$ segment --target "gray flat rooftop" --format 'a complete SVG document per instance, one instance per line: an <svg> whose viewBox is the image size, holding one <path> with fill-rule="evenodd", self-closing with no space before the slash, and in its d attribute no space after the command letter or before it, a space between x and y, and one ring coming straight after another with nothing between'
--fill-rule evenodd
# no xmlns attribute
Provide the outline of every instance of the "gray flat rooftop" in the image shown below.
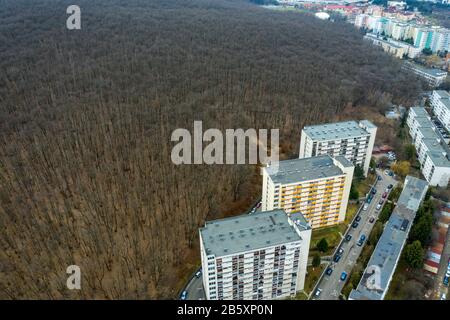
<svg viewBox="0 0 450 320"><path fill-rule="evenodd" d="M223 256L234 254L242 252L251 251L266 247L298 241L302 239L293 226L289 224L287 215L284 210L277 209L272 211L258 212L217 220L210 221L206 222L204 227L200 229L204 247L208 255ZM307 227L307 223L302 214L298 213L291 219L302 223Z"/></svg>
<svg viewBox="0 0 450 320"><path fill-rule="evenodd" d="M439 137L437 133L431 128L433 127L420 127L419 130L423 136L423 139L438 139Z"/></svg>
<svg viewBox="0 0 450 320"><path fill-rule="evenodd" d="M409 176L405 178L405 185L395 208L382 234L370 259L356 290L352 290L349 298L355 300L382 300L387 292L390 281L394 273L401 253L417 211L426 193L428 186L427 182L423 180Z"/></svg>
<svg viewBox="0 0 450 320"><path fill-rule="evenodd" d="M440 99L450 99L450 95L447 91L443 90L435 90L435 92L439 95Z"/></svg>
<svg viewBox="0 0 450 320"><path fill-rule="evenodd" d="M444 150L441 146L441 150L435 151L431 151L427 152L427 154L431 159L435 167L450 167L450 162L448 158L443 154Z"/></svg>
<svg viewBox="0 0 450 320"><path fill-rule="evenodd" d="M425 108L421 107L411 107L410 109L414 111L414 112L417 116L418 117L422 118L425 117L429 117L429 115L427 111L426 112Z"/></svg>
<svg viewBox="0 0 450 320"><path fill-rule="evenodd" d="M440 153L444 152L444 150L442 146L438 141L437 139L422 139L423 144L427 147L430 152L440 152Z"/></svg>
<svg viewBox="0 0 450 320"><path fill-rule="evenodd" d="M354 121L346 121L344 122L340 122L323 124L319 125L305 126L303 129L310 138L314 140L325 141L329 140L344 139L365 136L370 135L367 131L359 126L358 122ZM368 121L367 121L371 126L375 126Z"/></svg>
<svg viewBox="0 0 450 320"><path fill-rule="evenodd" d="M419 124L420 127L425 128L433 128L434 126L432 122L429 118L425 117L417 117L413 119Z"/></svg>
<svg viewBox="0 0 450 320"><path fill-rule="evenodd" d="M327 155L323 155L321 156L280 161L277 166L270 166L265 168L274 183L287 184L318 179L322 178L338 176L343 174L343 172L339 167L335 165L331 156ZM344 166L353 166L346 159L343 163ZM343 159L337 157L336 160L340 161L344 161Z"/></svg>
<svg viewBox="0 0 450 320"><path fill-rule="evenodd" d="M344 157L346 156L338 155L340 156L336 156L335 159L341 163L344 167L353 167L354 165L353 163L346 158Z"/></svg>

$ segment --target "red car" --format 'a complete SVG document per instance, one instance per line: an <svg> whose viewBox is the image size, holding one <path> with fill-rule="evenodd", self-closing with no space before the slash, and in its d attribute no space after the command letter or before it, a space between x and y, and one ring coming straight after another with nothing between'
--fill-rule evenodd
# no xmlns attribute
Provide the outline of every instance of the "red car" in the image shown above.
<svg viewBox="0 0 450 320"><path fill-rule="evenodd" d="M387 197L387 193L385 191L382 196L382 198L386 198Z"/></svg>

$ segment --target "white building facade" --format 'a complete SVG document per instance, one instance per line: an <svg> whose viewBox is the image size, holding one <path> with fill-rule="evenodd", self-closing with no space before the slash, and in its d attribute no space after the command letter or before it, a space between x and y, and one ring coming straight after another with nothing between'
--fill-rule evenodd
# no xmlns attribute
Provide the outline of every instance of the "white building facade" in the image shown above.
<svg viewBox="0 0 450 320"><path fill-rule="evenodd" d="M430 117L425 109L421 107L414 107L410 109L407 120L407 123L412 140L417 152L417 158L421 166L421 172L431 186L447 187L450 177L450 151L448 147L432 122Z"/></svg>
<svg viewBox="0 0 450 320"><path fill-rule="evenodd" d="M447 72L443 70L431 68L427 68L419 65L408 62L403 63L403 68L411 71L427 82L429 86L434 87L436 87L443 83L447 77Z"/></svg>
<svg viewBox="0 0 450 320"><path fill-rule="evenodd" d="M430 100L430 104L433 110L433 112L439 120L449 132L450 130L450 95L447 91L439 90L435 90L432 94Z"/></svg>
<svg viewBox="0 0 450 320"><path fill-rule="evenodd" d="M283 210L274 210L207 222L204 228L200 228L200 245L203 275L203 283L207 300L265 300L285 298L294 296L298 291L303 290L307 265L311 233L311 228L300 213L288 217Z"/></svg>
<svg viewBox="0 0 450 320"><path fill-rule="evenodd" d="M358 122L354 121L350 121L310 126L305 126L302 131L300 145L299 158L305 158L327 154L333 157L341 155L351 162L356 166L359 165L363 170L366 177L368 172L377 130L376 126L368 120L363 120Z"/></svg>

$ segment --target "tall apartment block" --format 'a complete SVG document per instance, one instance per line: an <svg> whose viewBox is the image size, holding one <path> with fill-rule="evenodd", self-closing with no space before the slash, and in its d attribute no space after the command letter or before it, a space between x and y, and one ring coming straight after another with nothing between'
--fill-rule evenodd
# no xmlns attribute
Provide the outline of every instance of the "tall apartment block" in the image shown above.
<svg viewBox="0 0 450 320"><path fill-rule="evenodd" d="M344 222L354 169L354 165L343 156L332 157L328 155L322 155L308 158L280 161L277 166L270 166L263 168L262 206L262 210L284 209L288 215L297 212L301 212L313 229L337 224Z"/></svg>
<svg viewBox="0 0 450 320"><path fill-rule="evenodd" d="M350 121L317 125L309 126L305 126L302 131L300 145L299 158L305 158L328 154L334 157L341 155L353 163L362 167L366 176L368 172L377 129L377 127L368 120L358 121Z"/></svg>
<svg viewBox="0 0 450 320"><path fill-rule="evenodd" d="M199 230L204 289L208 300L260 300L284 298L294 296L298 291L303 290L310 244L311 228L301 213L293 214L289 218L283 210L273 210L206 222L205 226Z"/></svg>

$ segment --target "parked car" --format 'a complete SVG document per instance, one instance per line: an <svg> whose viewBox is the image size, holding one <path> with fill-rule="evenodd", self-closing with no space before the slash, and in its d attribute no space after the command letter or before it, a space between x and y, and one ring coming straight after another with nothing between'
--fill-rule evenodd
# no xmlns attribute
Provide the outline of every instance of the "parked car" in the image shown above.
<svg viewBox="0 0 450 320"><path fill-rule="evenodd" d="M185 291L187 290L183 291L180 297L181 300L186 300L187 298L187 291Z"/></svg>
<svg viewBox="0 0 450 320"><path fill-rule="evenodd" d="M387 192L384 192L382 196L382 197L384 200L387 196Z"/></svg>
<svg viewBox="0 0 450 320"><path fill-rule="evenodd" d="M370 223L373 223L375 220L374 216L373 218L372 216L369 220Z"/></svg>
<svg viewBox="0 0 450 320"><path fill-rule="evenodd" d="M363 233L363 236L362 234L358 242L357 243L358 246L362 246L366 238L366 237Z"/></svg>
<svg viewBox="0 0 450 320"><path fill-rule="evenodd" d="M197 278L201 278L200 277L202 273L202 272L203 271L199 270L195 273L195 277Z"/></svg>
<svg viewBox="0 0 450 320"><path fill-rule="evenodd" d="M389 170L385 170L384 173L387 175L389 175Z"/></svg>
<svg viewBox="0 0 450 320"><path fill-rule="evenodd" d="M385 202L384 201L382 198L379 202L380 206L381 205Z"/></svg>
<svg viewBox="0 0 450 320"><path fill-rule="evenodd" d="M359 224L358 222L354 222L352 225L353 228L357 228Z"/></svg>
<svg viewBox="0 0 450 320"><path fill-rule="evenodd" d="M443 282L444 285L447 286L449 285L449 277L447 276L445 276Z"/></svg>
<svg viewBox="0 0 450 320"><path fill-rule="evenodd" d="M392 189L393 187L392 183L391 185L390 183L388 186L388 189Z"/></svg>
<svg viewBox="0 0 450 320"><path fill-rule="evenodd" d="M382 179L381 175L378 175L378 181L381 181Z"/></svg>
<svg viewBox="0 0 450 320"><path fill-rule="evenodd" d="M341 273L340 279L341 281L345 281L347 277L347 273L345 271Z"/></svg>
<svg viewBox="0 0 450 320"><path fill-rule="evenodd" d="M377 204L376 209L376 210L380 210L382 206L381 204Z"/></svg>
<svg viewBox="0 0 450 320"><path fill-rule="evenodd" d="M359 222L361 220L361 216L358 215L355 219L356 222Z"/></svg>
<svg viewBox="0 0 450 320"><path fill-rule="evenodd" d="M328 267L325 272L326 274L326 275L330 276L332 274L333 270L331 267Z"/></svg>
<svg viewBox="0 0 450 320"><path fill-rule="evenodd" d="M315 296L318 297L319 297L322 291L322 289L318 288L315 293Z"/></svg>
<svg viewBox="0 0 450 320"><path fill-rule="evenodd" d="M363 207L363 209L364 211L368 209L369 205L368 203L365 203Z"/></svg>
<svg viewBox="0 0 450 320"><path fill-rule="evenodd" d="M446 300L446 294L444 293L442 293L440 300Z"/></svg>
<svg viewBox="0 0 450 320"><path fill-rule="evenodd" d="M337 254L336 254L333 260L335 263L338 263L341 258L341 255Z"/></svg>
<svg viewBox="0 0 450 320"><path fill-rule="evenodd" d="M377 189L373 188L372 187L371 193L374 195L377 193Z"/></svg>
<svg viewBox="0 0 450 320"><path fill-rule="evenodd" d="M340 255L342 255L344 251L344 249L343 248L339 248L338 253Z"/></svg>
<svg viewBox="0 0 450 320"><path fill-rule="evenodd" d="M345 238L345 239L348 243L352 238L352 235L348 234Z"/></svg>

